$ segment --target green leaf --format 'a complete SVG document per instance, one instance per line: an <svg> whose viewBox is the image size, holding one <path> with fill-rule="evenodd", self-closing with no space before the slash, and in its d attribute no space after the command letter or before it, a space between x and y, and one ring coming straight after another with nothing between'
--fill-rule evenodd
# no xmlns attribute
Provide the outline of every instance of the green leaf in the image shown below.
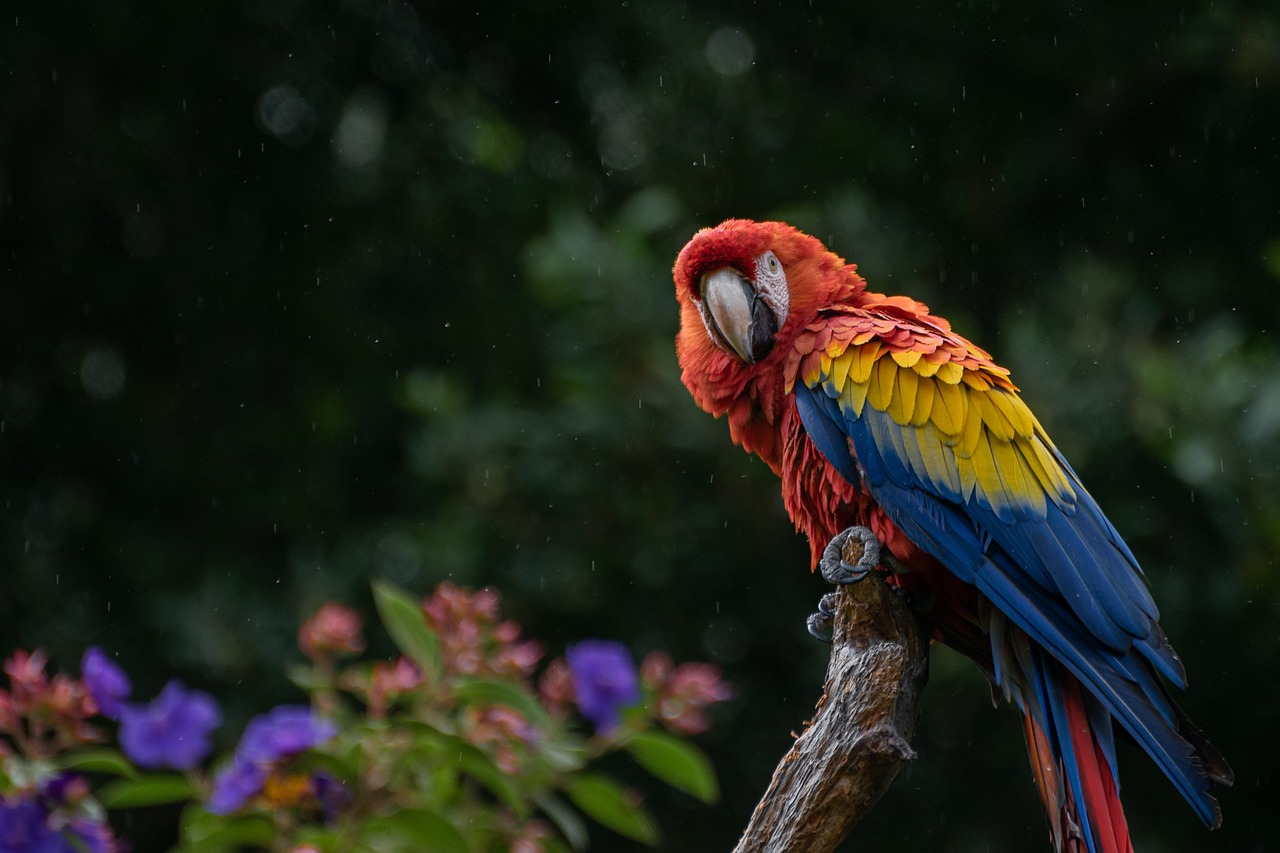
<svg viewBox="0 0 1280 853"><path fill-rule="evenodd" d="M347 849L344 833L336 829L302 825L296 829L292 839L293 849L300 848L309 845L321 851L343 851Z"/></svg>
<svg viewBox="0 0 1280 853"><path fill-rule="evenodd" d="M586 766L588 758L586 747L579 738L563 734L547 737L537 744L538 753L552 770L560 774L574 773Z"/></svg>
<svg viewBox="0 0 1280 853"><path fill-rule="evenodd" d="M304 691L309 692L333 689L333 677L327 674L317 667L303 664L293 664L286 667L286 676L290 682Z"/></svg>
<svg viewBox="0 0 1280 853"><path fill-rule="evenodd" d="M472 853L472 846L453 824L438 813L427 809L402 809L389 816L370 819L365 826L364 837L369 849L380 851L430 851L434 853Z"/></svg>
<svg viewBox="0 0 1280 853"><path fill-rule="evenodd" d="M531 692L515 682L483 678L468 678L459 681L455 686L455 695L462 704L477 704L486 706L504 705L518 711L525 719L539 728L547 728L551 723L550 715Z"/></svg>
<svg viewBox="0 0 1280 853"><path fill-rule="evenodd" d="M458 741L457 765L462 771L483 784L495 796L521 819L527 818L530 810L519 789L509 776L500 769L487 754L474 745Z"/></svg>
<svg viewBox="0 0 1280 853"><path fill-rule="evenodd" d="M270 818L261 815L226 817L209 813L196 804L184 810L181 821L180 835L182 843L174 853L218 853L222 851L238 851L245 848L270 849L275 840L275 827Z"/></svg>
<svg viewBox="0 0 1280 853"><path fill-rule="evenodd" d="M646 732L635 735L624 746L640 765L657 778L677 789L689 794L708 804L716 802L719 797L718 781L711 763L704 753L691 743L667 734L656 732Z"/></svg>
<svg viewBox="0 0 1280 853"><path fill-rule="evenodd" d="M190 800L196 796L196 789L186 777L175 774L151 774L132 779L120 779L109 783L103 787L99 793L99 800L107 809L122 809L169 804Z"/></svg>
<svg viewBox="0 0 1280 853"><path fill-rule="evenodd" d="M100 773L136 779L139 775L138 771L119 751L105 748L78 750L59 757L54 761L61 770L72 770L88 773Z"/></svg>
<svg viewBox="0 0 1280 853"><path fill-rule="evenodd" d="M565 792L577 807L596 821L620 834L637 841L653 846L657 844L659 835L656 825L648 813L620 783L613 779L599 774L584 774L571 781Z"/></svg>
<svg viewBox="0 0 1280 853"><path fill-rule="evenodd" d="M428 626L420 604L401 589L385 581L375 580L372 584L375 603L382 621L398 648L418 666L429 684L438 681L443 667L438 638Z"/></svg>
<svg viewBox="0 0 1280 853"><path fill-rule="evenodd" d="M566 804L559 799L548 794L534 797L535 802L541 810L557 827L574 850L581 851L586 849L589 843L589 836L586 826L579 816Z"/></svg>

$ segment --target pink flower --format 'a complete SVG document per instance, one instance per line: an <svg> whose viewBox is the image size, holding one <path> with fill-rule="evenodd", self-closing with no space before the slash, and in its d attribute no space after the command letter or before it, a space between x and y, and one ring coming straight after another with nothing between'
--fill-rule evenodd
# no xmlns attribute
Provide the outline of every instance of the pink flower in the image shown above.
<svg viewBox="0 0 1280 853"><path fill-rule="evenodd" d="M733 689L722 680L718 667L704 663L685 663L675 668L660 688L657 703L657 716L668 727L685 734L700 734L709 728L711 721L705 709L711 704L726 701L733 696Z"/></svg>
<svg viewBox="0 0 1280 853"><path fill-rule="evenodd" d="M47 687L47 678L44 671L47 661L45 651L38 649L32 654L18 648L4 664L4 671L10 677L13 701L20 712L31 710Z"/></svg>
<svg viewBox="0 0 1280 853"><path fill-rule="evenodd" d="M363 620L353 609L337 603L330 602L323 605L301 626L298 636L298 645L305 655L313 660L361 653L365 647L365 641L362 634Z"/></svg>
<svg viewBox="0 0 1280 853"><path fill-rule="evenodd" d="M514 775L520 773L519 758L520 747L534 739L538 733L519 712L505 706L495 705L483 708L471 707L466 711L467 739L478 745L487 745L492 752L496 764L505 774Z"/></svg>
<svg viewBox="0 0 1280 853"><path fill-rule="evenodd" d="M422 606L427 623L440 639L444 666L449 672L470 675L528 678L542 655L542 648L534 641L520 641L520 627L513 620L499 621L501 596L490 587L474 592L444 581L423 601Z"/></svg>
<svg viewBox="0 0 1280 853"><path fill-rule="evenodd" d="M647 688L654 690L659 689L665 682L674 668L672 660L668 654L662 651L651 651L642 659L640 671L642 684Z"/></svg>
<svg viewBox="0 0 1280 853"><path fill-rule="evenodd" d="M563 716L573 707L575 699L573 677L565 658L559 657L550 662L540 678L538 686L540 696L544 705L556 715Z"/></svg>
<svg viewBox="0 0 1280 853"><path fill-rule="evenodd" d="M407 658L402 656L393 663L389 663L380 661L374 664L368 686L368 705L370 715L376 718L385 716L389 704L401 694L416 689L422 685L423 681L421 671Z"/></svg>
<svg viewBox="0 0 1280 853"><path fill-rule="evenodd" d="M541 820L535 819L527 822L521 828L520 833L512 840L510 848L511 853L543 853L547 848L543 842L551 837L552 833L549 826Z"/></svg>

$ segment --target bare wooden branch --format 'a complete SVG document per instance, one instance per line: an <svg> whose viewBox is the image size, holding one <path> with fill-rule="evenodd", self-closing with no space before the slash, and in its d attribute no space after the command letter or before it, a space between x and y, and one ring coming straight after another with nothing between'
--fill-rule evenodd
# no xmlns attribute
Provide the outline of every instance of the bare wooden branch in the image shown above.
<svg viewBox="0 0 1280 853"><path fill-rule="evenodd" d="M812 722L780 762L734 853L783 853L789 851L828 853L839 845L854 824L868 813L906 764L916 756L910 745L918 717L919 696L927 679L929 630L876 572L865 579L839 588L833 630L832 652L822 696ZM851 540L846 545L845 561L855 565L860 554L850 554L848 548L862 545Z"/></svg>

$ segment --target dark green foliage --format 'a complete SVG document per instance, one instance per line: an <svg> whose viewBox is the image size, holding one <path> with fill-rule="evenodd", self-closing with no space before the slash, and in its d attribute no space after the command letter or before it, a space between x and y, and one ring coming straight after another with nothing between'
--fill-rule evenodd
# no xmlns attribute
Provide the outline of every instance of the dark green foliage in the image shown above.
<svg viewBox="0 0 1280 853"><path fill-rule="evenodd" d="M1137 751L1122 750L1124 794L1139 849L1255 850L1273 835L1260 812L1273 798L1280 612L1280 386L1269 368L1277 358L1280 11L1242 2L1181 9L1148 2L1093 9L921 4L426 4L278 2L21 4L0 21L0 559L0 650L45 645L68 668L91 641L122 655L147 695L173 673L216 694L234 718L298 696L277 678L299 620L330 596L373 607L366 580L375 574L422 593L442 579L501 588L511 615L549 642L597 635L721 662L740 691L708 738L724 791L713 809L677 794L652 804L668 850L728 849L818 692L825 656L802 624L823 590L781 508L773 475L730 445L727 429L696 410L678 381L669 264L693 230L729 215L788 218L858 263L875 288L918 296L1010 367L1028 400L1142 560L1193 685L1184 704L1234 763L1239 783L1223 796L1225 829L1209 836ZM859 849L1039 850L1045 835L1013 715L990 709L986 686L966 662L938 652L913 766L859 832Z"/></svg>

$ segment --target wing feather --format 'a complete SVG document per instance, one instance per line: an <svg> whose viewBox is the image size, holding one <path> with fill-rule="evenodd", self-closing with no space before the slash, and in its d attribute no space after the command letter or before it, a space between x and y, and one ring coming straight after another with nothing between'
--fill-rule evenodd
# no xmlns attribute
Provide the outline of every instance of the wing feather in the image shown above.
<svg viewBox="0 0 1280 853"><path fill-rule="evenodd" d="M910 422L913 427L922 427L929 423L933 402L935 398L935 383L931 381L917 381L915 388L915 405ZM936 439L936 430L931 430L932 433Z"/></svg>
<svg viewBox="0 0 1280 853"><path fill-rule="evenodd" d="M872 408L881 412L887 411L892 401L898 369L897 365L889 358L880 358L874 364L870 373L870 383L867 399Z"/></svg>
<svg viewBox="0 0 1280 853"><path fill-rule="evenodd" d="M944 442L953 444L963 428L968 407L968 399L961 389L954 383L940 382L934 381L935 400L931 413L931 418Z"/></svg>
<svg viewBox="0 0 1280 853"><path fill-rule="evenodd" d="M919 381L918 375L912 369L902 369L903 366L896 358L892 360L900 366L895 373L895 388L893 400L888 411L890 415L897 424L905 426L910 423L913 417Z"/></svg>
<svg viewBox="0 0 1280 853"><path fill-rule="evenodd" d="M1180 667L1153 619L1135 633L1112 608L1128 609L1139 603L1129 583L1141 584L1135 565L1111 541L1113 530L1082 487L1075 490L1075 514L1067 514L1056 500L1045 500L1045 520L1025 518L1009 523L966 491L965 478L972 477L974 489L987 488L989 458L1001 492L1017 493L999 473L1006 460L985 431L974 456L966 459L939 433L933 419L919 427L898 424L884 411L864 404L860 415L815 388L796 386L797 406L809 436L838 470L851 470L855 452L865 486L898 528L964 582L974 584L994 606L1078 679L1153 758L1210 827L1221 819L1204 767L1217 753L1207 752L1198 733L1186 734L1183 718L1166 694L1151 664L1180 682ZM1016 444L1023 462L1035 454L1041 429ZM1025 485L1045 483L1029 465L1021 469ZM1058 476L1079 483L1064 461ZM1006 688L1018 694L1017 684Z"/></svg>
<svg viewBox="0 0 1280 853"><path fill-rule="evenodd" d="M1010 554L1030 582L1062 597L1085 626L1108 647L1123 651L1149 636L1156 611L1131 554L1076 479L1000 369L987 369L977 352L953 343L953 357L968 360L942 362L933 376L923 376L917 368L933 362L933 358L903 359L875 338L860 347L850 346L833 356L813 354L820 368L806 370L807 384L834 398L852 438L856 421L864 427L887 475L902 487L922 489L936 498L957 503L972 519L986 549L993 541ZM894 347L909 339L900 328L895 330ZM1151 651L1168 667L1169 662L1156 644ZM831 336L829 348L840 342L838 336ZM1077 512L1082 501L1089 511Z"/></svg>
<svg viewBox="0 0 1280 853"><path fill-rule="evenodd" d="M867 382L870 377L871 370L881 350L880 342L874 339L863 345L852 349L854 360L851 365L849 375L855 382Z"/></svg>

